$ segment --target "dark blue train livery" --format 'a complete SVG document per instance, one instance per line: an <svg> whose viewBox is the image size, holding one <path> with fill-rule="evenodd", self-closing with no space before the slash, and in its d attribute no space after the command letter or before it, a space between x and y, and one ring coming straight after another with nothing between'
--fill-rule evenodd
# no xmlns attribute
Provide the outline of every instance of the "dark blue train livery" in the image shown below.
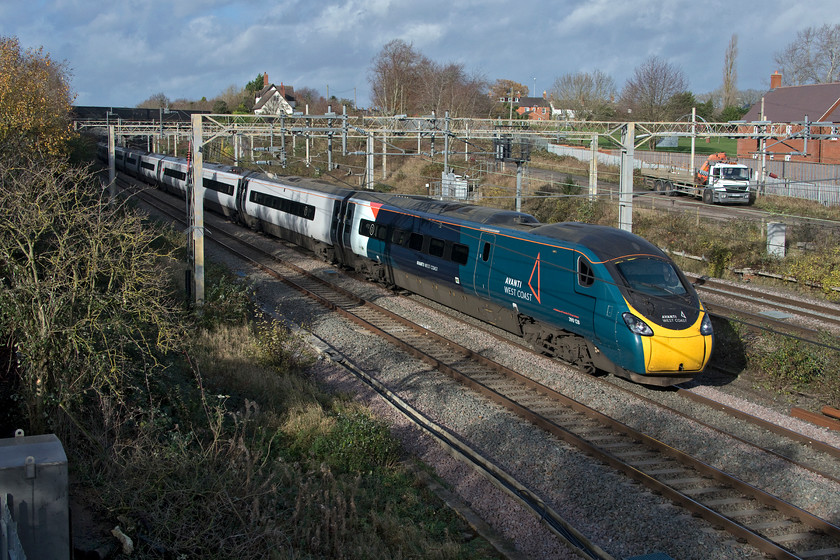
<svg viewBox="0 0 840 560"><path fill-rule="evenodd" d="M686 277L662 251L639 236L615 228L579 223L542 224L528 214L459 203L349 189L298 177L277 178L225 166L205 164L203 176L205 204L239 222L306 247L328 261L357 270L372 280L414 292L524 338L538 350L590 371L602 370L647 385L667 386L692 379L706 367L712 350L712 328L709 316ZM116 168L184 197L188 191L188 163L184 160L117 147Z"/></svg>

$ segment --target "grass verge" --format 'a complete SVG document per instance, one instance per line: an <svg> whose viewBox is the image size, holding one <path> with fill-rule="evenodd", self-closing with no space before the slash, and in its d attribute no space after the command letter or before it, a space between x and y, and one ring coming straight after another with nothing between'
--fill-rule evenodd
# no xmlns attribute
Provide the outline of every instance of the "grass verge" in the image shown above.
<svg viewBox="0 0 840 560"><path fill-rule="evenodd" d="M256 315L248 319L241 316L250 292L221 269L212 266L208 273L208 301L200 319L193 321L181 355L172 355L167 366L133 389L130 406L116 406L106 398L99 403L109 424L93 434L103 445L84 454L74 448L76 487L103 519L121 527L135 542L134 558L439 558L494 558L499 556L484 540L474 538L467 524L419 483L386 425L348 397L332 395L321 389L308 372L315 359L304 342L280 322Z"/></svg>

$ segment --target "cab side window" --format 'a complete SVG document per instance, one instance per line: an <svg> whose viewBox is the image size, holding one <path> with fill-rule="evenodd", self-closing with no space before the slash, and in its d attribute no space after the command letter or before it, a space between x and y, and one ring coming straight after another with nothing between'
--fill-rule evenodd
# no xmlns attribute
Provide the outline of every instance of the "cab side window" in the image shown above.
<svg viewBox="0 0 840 560"><path fill-rule="evenodd" d="M582 256L579 256L577 260L577 264L578 282L581 287L591 287L594 283L594 272L589 261Z"/></svg>

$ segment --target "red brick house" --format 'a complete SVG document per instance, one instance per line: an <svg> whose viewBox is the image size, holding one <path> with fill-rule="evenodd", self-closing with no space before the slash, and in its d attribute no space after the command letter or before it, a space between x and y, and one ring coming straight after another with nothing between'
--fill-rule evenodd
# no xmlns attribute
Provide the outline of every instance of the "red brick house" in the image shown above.
<svg viewBox="0 0 840 560"><path fill-rule="evenodd" d="M774 138L767 140L767 155L773 159L786 161L840 164L840 89L840 82L797 86L781 86L781 75L777 72L771 76L771 89L763 96L763 102L756 103L743 118L747 121L769 121L775 124L772 131ZM743 138L738 140L738 157L752 157L760 151L760 144L758 139ZM834 138L809 138L806 143L805 138L794 138L798 134L802 134L805 120L809 122L832 123L821 127L811 126L811 135L832 135ZM739 130L748 132L752 130L760 132L759 127L744 126Z"/></svg>
<svg viewBox="0 0 840 560"><path fill-rule="evenodd" d="M528 119L533 120L549 120L552 114L551 107L544 94L544 97L522 97L518 99L519 106L515 111L520 115L527 115Z"/></svg>

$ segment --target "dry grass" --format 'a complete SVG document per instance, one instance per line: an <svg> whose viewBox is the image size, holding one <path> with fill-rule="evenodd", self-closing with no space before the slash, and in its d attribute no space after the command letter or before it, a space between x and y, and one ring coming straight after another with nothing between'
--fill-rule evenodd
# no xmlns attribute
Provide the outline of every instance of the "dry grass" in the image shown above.
<svg viewBox="0 0 840 560"><path fill-rule="evenodd" d="M107 507L106 514L137 542L134 558L357 558L374 559L424 557L445 559L498 557L480 538L463 542L456 537L469 532L460 519L417 484L413 475L398 463L399 449L385 424L372 417L365 407L324 393L306 373L311 358L298 338L277 321L258 324L222 324L195 334L188 353L190 368L182 369L174 362L164 376L149 382L135 409L103 407L112 427L100 438L109 442L107 459L98 470L90 460L79 470Z"/></svg>

